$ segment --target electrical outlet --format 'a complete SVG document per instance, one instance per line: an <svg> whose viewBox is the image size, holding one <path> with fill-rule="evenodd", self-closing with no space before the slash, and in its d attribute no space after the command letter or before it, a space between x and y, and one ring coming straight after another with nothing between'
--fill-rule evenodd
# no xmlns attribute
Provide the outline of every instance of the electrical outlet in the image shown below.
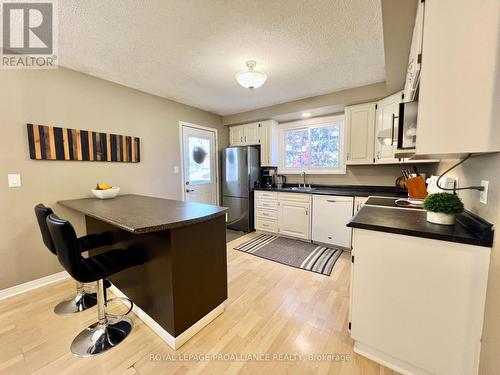
<svg viewBox="0 0 500 375"><path fill-rule="evenodd" d="M21 175L19 174L8 174L8 187L21 187Z"/></svg>
<svg viewBox="0 0 500 375"><path fill-rule="evenodd" d="M481 186L485 187L484 188L484 190L480 192L480 202L484 204L487 204L488 189L489 181L483 180L481 182Z"/></svg>

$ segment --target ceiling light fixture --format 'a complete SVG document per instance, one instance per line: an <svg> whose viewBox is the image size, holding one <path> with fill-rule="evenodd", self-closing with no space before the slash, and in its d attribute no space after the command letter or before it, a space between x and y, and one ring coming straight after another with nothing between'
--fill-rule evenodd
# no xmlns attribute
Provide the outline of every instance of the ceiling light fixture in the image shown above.
<svg viewBox="0 0 500 375"><path fill-rule="evenodd" d="M236 79L240 85L246 88L252 89L257 88L263 85L267 79L267 75L261 72L253 70L256 65L256 61L250 60L245 62L249 70L237 73L235 76Z"/></svg>
<svg viewBox="0 0 500 375"><path fill-rule="evenodd" d="M302 117L305 118L311 117L311 113L307 112L303 112L305 113L302 113Z"/></svg>

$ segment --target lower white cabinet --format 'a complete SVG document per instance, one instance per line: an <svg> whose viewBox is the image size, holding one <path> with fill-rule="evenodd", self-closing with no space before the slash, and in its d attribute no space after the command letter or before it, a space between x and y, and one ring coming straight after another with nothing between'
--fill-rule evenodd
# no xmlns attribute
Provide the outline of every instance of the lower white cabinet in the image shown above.
<svg viewBox="0 0 500 375"><path fill-rule="evenodd" d="M353 197L322 195L313 195L312 220L312 240L318 242L346 248L351 248L351 237L352 229L347 227L346 225L352 217L354 200Z"/></svg>
<svg viewBox="0 0 500 375"><path fill-rule="evenodd" d="M478 373L478 368L490 253L490 248L436 240L354 228L353 243L350 322L351 335L354 340L354 351L401 373L422 375L439 374L468 375Z"/></svg>
<svg viewBox="0 0 500 375"><path fill-rule="evenodd" d="M310 194L284 193L278 193L278 199L279 203L278 210L278 225L280 234L308 240L310 239Z"/></svg>
<svg viewBox="0 0 500 375"><path fill-rule="evenodd" d="M311 196L310 194L255 191L255 208L254 212L255 218L255 229L261 231L277 233L287 236L308 240L310 240L310 208Z"/></svg>

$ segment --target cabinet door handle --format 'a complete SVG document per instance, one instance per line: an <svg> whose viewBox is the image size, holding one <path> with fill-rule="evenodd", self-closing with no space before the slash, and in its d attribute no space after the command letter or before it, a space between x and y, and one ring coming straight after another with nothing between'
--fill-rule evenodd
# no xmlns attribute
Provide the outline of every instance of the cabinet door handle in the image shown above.
<svg viewBox="0 0 500 375"><path fill-rule="evenodd" d="M395 145L394 144L395 126L394 122L396 121L394 120L400 116L396 116L393 112L392 116L392 120L391 133L391 146Z"/></svg>
<svg viewBox="0 0 500 375"><path fill-rule="evenodd" d="M335 203L338 201L334 200L327 200L327 202L331 203Z"/></svg>
<svg viewBox="0 0 500 375"><path fill-rule="evenodd" d="M307 217L309 213L309 209L306 208L306 215Z"/></svg>

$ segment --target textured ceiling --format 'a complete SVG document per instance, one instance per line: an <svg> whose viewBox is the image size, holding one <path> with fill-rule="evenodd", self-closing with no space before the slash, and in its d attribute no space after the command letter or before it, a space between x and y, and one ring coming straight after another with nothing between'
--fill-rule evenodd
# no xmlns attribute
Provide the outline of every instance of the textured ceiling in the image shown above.
<svg viewBox="0 0 500 375"><path fill-rule="evenodd" d="M381 9L380 0L173 0L59 0L59 62L62 66L223 115L231 114L307 97L382 81L385 79L385 68ZM268 73L268 81L260 88L252 91L239 86L234 78L235 73L245 68L245 60L257 60L257 69Z"/></svg>

